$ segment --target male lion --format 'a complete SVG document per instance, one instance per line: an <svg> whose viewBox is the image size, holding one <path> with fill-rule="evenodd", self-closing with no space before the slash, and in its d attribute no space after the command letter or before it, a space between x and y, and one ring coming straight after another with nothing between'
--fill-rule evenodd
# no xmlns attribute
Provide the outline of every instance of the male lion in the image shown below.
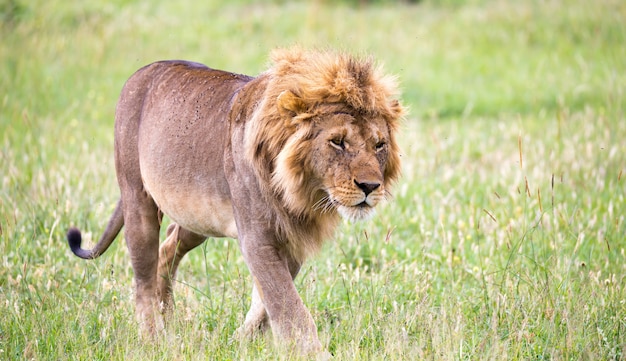
<svg viewBox="0 0 626 361"><path fill-rule="evenodd" d="M121 197L104 233L92 250L81 249L81 233L75 228L68 230L67 237L72 252L83 259L97 258L107 249L124 226L136 284L136 310L141 323L151 334L162 327L161 313L172 307L172 280L182 257L210 237L238 238L241 251L254 280L251 307L240 330L244 336L269 327L280 344L291 345L302 354L314 354L322 350L314 321L297 292L293 282L304 260L319 249L323 240L331 235L341 216L351 220L365 219L387 194L390 184L398 178L400 167L399 150L394 134L404 110L397 99L394 78L386 75L370 60L328 51L310 51L294 48L273 51L273 66L256 78L212 69L200 64L182 61L164 61L151 64L137 71L124 85L116 110L115 135L115 164ZM165 242L159 247L161 211L172 219Z"/></svg>

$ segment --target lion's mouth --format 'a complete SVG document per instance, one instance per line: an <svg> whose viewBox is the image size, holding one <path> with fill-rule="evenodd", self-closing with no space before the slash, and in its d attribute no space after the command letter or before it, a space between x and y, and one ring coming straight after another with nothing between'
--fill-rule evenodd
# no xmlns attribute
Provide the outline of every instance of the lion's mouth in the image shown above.
<svg viewBox="0 0 626 361"><path fill-rule="evenodd" d="M368 218L372 215L374 211L374 207L365 200L361 202L353 205L343 205L338 202L334 204L336 204L336 208L340 215L345 219L352 221L359 221L364 220Z"/></svg>
<svg viewBox="0 0 626 361"><path fill-rule="evenodd" d="M352 221L357 221L364 220L371 217L374 212L376 204L378 203L378 197L373 194L369 195L370 196L361 195L361 197L354 197L351 199L347 199L338 197L331 191L327 191L326 196L316 203L316 209L321 209L323 212L333 208L345 219Z"/></svg>

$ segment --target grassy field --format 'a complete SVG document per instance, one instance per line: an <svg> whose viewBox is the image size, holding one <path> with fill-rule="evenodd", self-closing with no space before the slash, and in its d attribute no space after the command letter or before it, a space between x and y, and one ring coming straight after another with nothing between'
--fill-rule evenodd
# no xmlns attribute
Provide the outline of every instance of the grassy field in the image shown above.
<svg viewBox="0 0 626 361"><path fill-rule="evenodd" d="M141 66L159 59L182 58L241 73L256 74L265 69L270 49L293 44L344 49L356 54L371 54L399 77L410 113L402 128L403 176L389 201L372 221L356 224L344 223L318 256L307 263L296 283L316 322L322 341L338 360L625 360L626 351L626 3L620 0L424 1L417 4L314 1L309 2L199 1L129 1L0 0L0 359L71 360L243 360L288 358L275 353L267 339L240 344L231 337L246 313L251 284L235 240L211 239L182 262L176 293L176 310L166 338L155 344L141 342L135 325L130 262L122 238L98 261L85 262L71 255L63 236L69 225L79 226L90 244L99 238L119 196L113 165L113 114L117 97L126 78Z"/></svg>

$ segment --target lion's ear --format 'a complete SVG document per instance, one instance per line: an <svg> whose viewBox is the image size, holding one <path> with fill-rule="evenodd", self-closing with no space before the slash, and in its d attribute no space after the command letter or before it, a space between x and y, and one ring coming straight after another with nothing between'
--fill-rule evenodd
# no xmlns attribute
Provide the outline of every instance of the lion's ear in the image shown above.
<svg viewBox="0 0 626 361"><path fill-rule="evenodd" d="M406 111L404 107L402 106L398 100L392 100L390 104L390 110L394 118L398 118L403 117Z"/></svg>
<svg viewBox="0 0 626 361"><path fill-rule="evenodd" d="M307 111L306 103L299 97L289 90L284 90L286 91L281 92L277 99L277 106L279 111L282 116L289 119L289 123L292 118L293 118Z"/></svg>

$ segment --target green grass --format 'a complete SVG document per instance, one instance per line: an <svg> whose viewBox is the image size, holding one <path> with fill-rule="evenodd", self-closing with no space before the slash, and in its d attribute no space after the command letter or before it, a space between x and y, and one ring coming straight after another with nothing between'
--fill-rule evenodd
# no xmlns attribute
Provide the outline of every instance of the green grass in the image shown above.
<svg viewBox="0 0 626 361"><path fill-rule="evenodd" d="M245 316L251 284L235 240L210 240L183 261L176 291L176 311L166 339L156 344L141 342L135 324L132 295L132 271L122 238L102 258L88 263L72 256L63 235L71 224L82 228L89 243L98 239L118 197L113 164L113 112L120 89L130 74L150 61L181 57L240 73L257 74L265 68L270 49L291 44L345 49L357 54L371 53L401 79L404 102L411 110L402 128L403 177L390 200L369 223L343 224L321 253L307 264L295 283L317 323L320 337L337 360L478 360L617 360L626 359L626 45L626 6L623 1L424 1L414 5L385 1L369 5L353 2L251 2L131 1L89 2L0 0L0 359L52 360L279 359L266 339L241 344L231 338Z"/></svg>

